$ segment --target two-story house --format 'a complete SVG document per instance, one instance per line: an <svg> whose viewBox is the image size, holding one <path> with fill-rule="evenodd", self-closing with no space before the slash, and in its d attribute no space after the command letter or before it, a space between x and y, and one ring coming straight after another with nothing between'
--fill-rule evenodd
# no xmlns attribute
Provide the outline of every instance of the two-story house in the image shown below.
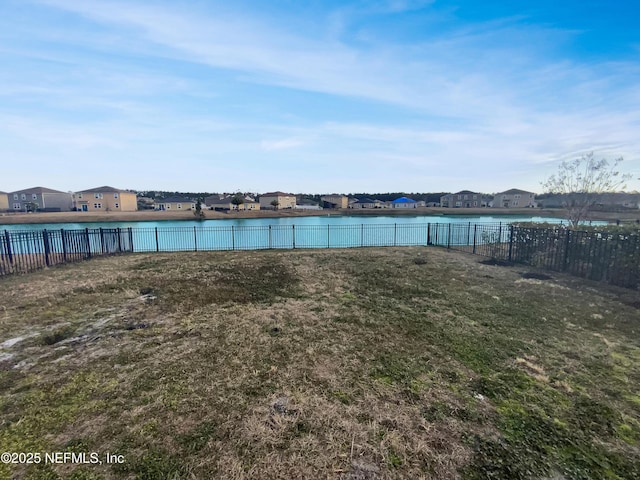
<svg viewBox="0 0 640 480"><path fill-rule="evenodd" d="M9 209L16 211L31 211L50 212L71 211L73 204L73 197L71 193L56 190L43 187L35 187L8 193Z"/></svg>
<svg viewBox="0 0 640 480"><path fill-rule="evenodd" d="M103 212L118 211L116 212L134 211L138 210L136 193L107 186L103 186L77 192L73 195L74 205L77 211Z"/></svg>
<svg viewBox="0 0 640 480"><path fill-rule="evenodd" d="M0 212L7 211L9 210L9 206L8 193L0 191Z"/></svg>
<svg viewBox="0 0 640 480"><path fill-rule="evenodd" d="M323 208L334 209L344 209L348 207L348 202L349 200L347 196L343 195L335 194L325 195L321 197L321 205Z"/></svg>
<svg viewBox="0 0 640 480"><path fill-rule="evenodd" d="M481 193L469 191L468 189L454 193L445 195L440 198L441 207L452 208L474 208L483 206L483 197Z"/></svg>
<svg viewBox="0 0 640 480"><path fill-rule="evenodd" d="M492 207L497 208L536 208L535 193L517 189L511 189L497 194L493 197Z"/></svg>
<svg viewBox="0 0 640 480"><path fill-rule="evenodd" d="M294 195L278 191L276 192L272 192L261 195L259 199L260 209L292 209L296 208L296 196Z"/></svg>

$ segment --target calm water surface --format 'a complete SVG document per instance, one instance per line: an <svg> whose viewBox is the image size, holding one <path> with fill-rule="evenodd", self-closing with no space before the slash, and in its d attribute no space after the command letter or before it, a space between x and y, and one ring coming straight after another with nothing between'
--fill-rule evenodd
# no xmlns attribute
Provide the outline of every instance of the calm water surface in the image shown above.
<svg viewBox="0 0 640 480"><path fill-rule="evenodd" d="M162 228L209 227L238 226L286 226L290 225L301 226L353 225L376 225L444 223L507 223L527 221L555 223L568 223L564 219L535 216L513 216L501 215L497 216L485 215L467 216L453 215L413 216L405 215L384 216L357 216L329 215L302 217L257 218L244 219L240 218L207 220L203 221L153 221L119 222L65 223L21 224L0 225L0 230L14 231L47 230L98 228Z"/></svg>

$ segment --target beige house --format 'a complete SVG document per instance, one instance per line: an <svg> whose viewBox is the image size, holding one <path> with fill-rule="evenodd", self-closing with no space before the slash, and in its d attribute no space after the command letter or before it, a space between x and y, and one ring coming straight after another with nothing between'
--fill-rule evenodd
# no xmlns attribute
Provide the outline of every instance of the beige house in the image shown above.
<svg viewBox="0 0 640 480"><path fill-rule="evenodd" d="M323 208L338 209L345 209L348 207L349 199L347 196L341 195L333 194L331 195L326 195L321 197L321 205Z"/></svg>
<svg viewBox="0 0 640 480"><path fill-rule="evenodd" d="M8 194L5 192L1 192L0 190L0 212L9 210L9 205Z"/></svg>
<svg viewBox="0 0 640 480"><path fill-rule="evenodd" d="M440 199L440 203L441 207L450 208L474 208L483 206L483 197L481 193L464 190L451 194L444 195Z"/></svg>
<svg viewBox="0 0 640 480"><path fill-rule="evenodd" d="M35 187L8 193L9 209L15 211L37 211L46 212L63 211L67 212L72 210L73 202L73 197L71 193L51 189L43 187Z"/></svg>
<svg viewBox="0 0 640 480"><path fill-rule="evenodd" d="M359 198L361 199L356 199L356 201L349 204L349 208L356 209L365 209L382 208L382 202L369 198Z"/></svg>
<svg viewBox="0 0 640 480"><path fill-rule="evenodd" d="M229 195L223 196L214 195L205 198L205 207L211 210L229 211L234 210L243 211L260 210L260 203L249 197L243 197L243 203L237 205L233 203L234 196Z"/></svg>
<svg viewBox="0 0 640 480"><path fill-rule="evenodd" d="M296 196L292 194L285 193L278 191L274 192L266 193L260 196L259 200L260 208L263 209L291 209L296 208ZM277 206L272 205L273 201L277 202Z"/></svg>
<svg viewBox="0 0 640 480"><path fill-rule="evenodd" d="M536 208L535 193L517 189L511 189L504 192L499 193L495 195L491 206L495 208Z"/></svg>
<svg viewBox="0 0 640 480"><path fill-rule="evenodd" d="M183 197L172 197L156 201L156 210L164 211L173 210L171 211L188 210L195 210L196 206L196 202L189 198Z"/></svg>
<svg viewBox="0 0 640 480"><path fill-rule="evenodd" d="M102 186L74 193L74 207L79 211L103 212L116 211L120 212L127 211L137 211L137 196L135 193L106 186Z"/></svg>

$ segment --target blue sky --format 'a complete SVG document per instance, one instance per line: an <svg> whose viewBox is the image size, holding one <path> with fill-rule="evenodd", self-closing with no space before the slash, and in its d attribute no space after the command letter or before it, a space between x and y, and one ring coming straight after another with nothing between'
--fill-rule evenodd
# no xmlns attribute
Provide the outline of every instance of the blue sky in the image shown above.
<svg viewBox="0 0 640 480"><path fill-rule="evenodd" d="M640 16L640 5L635 2L575 1L438 1L418 0L336 1L317 0L155 1L0 0L0 190L10 191L37 185L64 190L79 190L106 184L121 188L197 191L385 192L390 191L454 191L465 189L489 192L518 188L541 192L540 182L555 171L559 162L593 151L598 158L624 157L623 170L635 174L627 189L640 189L640 34L634 23Z"/></svg>

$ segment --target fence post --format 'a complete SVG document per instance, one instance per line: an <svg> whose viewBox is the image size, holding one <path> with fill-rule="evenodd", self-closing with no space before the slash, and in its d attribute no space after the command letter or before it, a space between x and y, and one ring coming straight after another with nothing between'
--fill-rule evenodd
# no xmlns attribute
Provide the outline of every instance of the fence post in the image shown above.
<svg viewBox="0 0 640 480"><path fill-rule="evenodd" d="M105 253L104 238L103 228L101 226L99 229L100 233L100 237L101 253L103 254Z"/></svg>
<svg viewBox="0 0 640 480"><path fill-rule="evenodd" d="M8 230L5 230L5 236L6 242L7 254L9 258L10 263L13 264L13 255L12 251L11 238L9 234Z"/></svg>
<svg viewBox="0 0 640 480"><path fill-rule="evenodd" d="M128 227L129 238L129 242L130 252L132 253L134 252L133 235L132 227Z"/></svg>
<svg viewBox="0 0 640 480"><path fill-rule="evenodd" d="M327 248L330 248L330 226L328 223L327 228Z"/></svg>
<svg viewBox="0 0 640 480"><path fill-rule="evenodd" d="M91 258L91 249L89 233L89 229L87 228L85 228L85 237L87 248L87 258Z"/></svg>
<svg viewBox="0 0 640 480"><path fill-rule="evenodd" d="M427 226L427 244L428 246L431 245L430 233L430 223L428 223Z"/></svg>
<svg viewBox="0 0 640 480"><path fill-rule="evenodd" d="M43 235L43 242L45 257L45 263L48 268L50 265L50 261L49 257L50 249L48 233L46 229L44 229L42 233Z"/></svg>
<svg viewBox="0 0 640 480"><path fill-rule="evenodd" d="M364 224L361 224L361 247L365 246L364 245Z"/></svg>
<svg viewBox="0 0 640 480"><path fill-rule="evenodd" d="M398 224L394 223L394 247L397 246L397 225Z"/></svg>
<svg viewBox="0 0 640 480"><path fill-rule="evenodd" d="M508 261L510 262L512 261L513 243L514 233L514 229L513 225L509 225L510 235L509 242Z"/></svg>
<svg viewBox="0 0 640 480"><path fill-rule="evenodd" d="M565 246L563 260L562 270L564 271L567 269L568 263L569 247L570 241L571 235L570 237L571 230L567 228L565 239Z"/></svg>
<svg viewBox="0 0 640 480"><path fill-rule="evenodd" d="M293 249L297 248L296 247L295 240L295 225L292 225L292 235Z"/></svg>
<svg viewBox="0 0 640 480"><path fill-rule="evenodd" d="M62 245L63 261L66 262L67 258L66 238L65 230L63 229L61 229L61 241Z"/></svg>
<svg viewBox="0 0 640 480"><path fill-rule="evenodd" d="M476 252L476 246L477 228L477 224L474 224L473 244L473 248L472 253L475 254Z"/></svg>
<svg viewBox="0 0 640 480"><path fill-rule="evenodd" d="M121 229L119 226L117 229L118 251L120 253L122 252L121 235Z"/></svg>
<svg viewBox="0 0 640 480"><path fill-rule="evenodd" d="M235 232L233 224L231 227L232 239L232 250L235 250Z"/></svg>
<svg viewBox="0 0 640 480"><path fill-rule="evenodd" d="M159 228L155 227L155 236L156 248L156 252L159 252L159 244L158 229Z"/></svg>
<svg viewBox="0 0 640 480"><path fill-rule="evenodd" d="M450 249L451 237L451 223L448 223L448 227L447 244L447 248Z"/></svg>
<svg viewBox="0 0 640 480"><path fill-rule="evenodd" d="M269 240L269 249L272 249L272 226L270 225L268 226Z"/></svg>
<svg viewBox="0 0 640 480"><path fill-rule="evenodd" d="M470 236L471 226L471 222L468 222L467 239L466 245L467 247L470 243Z"/></svg>
<svg viewBox="0 0 640 480"><path fill-rule="evenodd" d="M197 235L196 226L193 227L194 233L194 251L198 252L197 251Z"/></svg>

